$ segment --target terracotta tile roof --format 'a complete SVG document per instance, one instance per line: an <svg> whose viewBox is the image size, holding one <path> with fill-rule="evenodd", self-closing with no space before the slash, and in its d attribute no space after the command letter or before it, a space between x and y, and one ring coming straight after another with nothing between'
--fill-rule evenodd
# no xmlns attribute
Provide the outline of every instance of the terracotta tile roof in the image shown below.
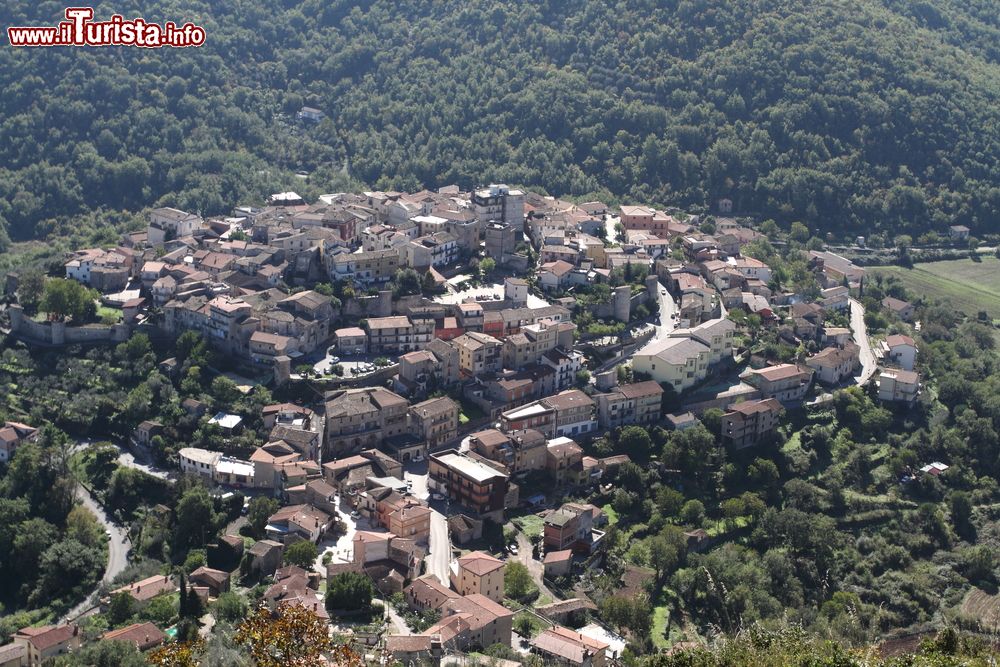
<svg viewBox="0 0 1000 667"><path fill-rule="evenodd" d="M79 633L79 629L76 625L68 624L69 625L51 626L46 626L34 628L23 628L16 633L15 637L23 637L41 653L53 647L66 642Z"/></svg>
<svg viewBox="0 0 1000 667"><path fill-rule="evenodd" d="M163 593L172 592L177 590L177 586L169 576L161 575L156 575L115 590L111 592L112 596L118 593L124 592L129 594L138 601L144 601L149 600Z"/></svg>
<svg viewBox="0 0 1000 667"><path fill-rule="evenodd" d="M460 567L478 576L483 576L500 568L504 567L504 563L492 556L481 551L477 551L468 554L458 559L458 563Z"/></svg>
<svg viewBox="0 0 1000 667"><path fill-rule="evenodd" d="M105 633L100 638L105 641L122 641L134 644L140 651L163 643L167 637L155 624L148 622L144 622L131 625Z"/></svg>

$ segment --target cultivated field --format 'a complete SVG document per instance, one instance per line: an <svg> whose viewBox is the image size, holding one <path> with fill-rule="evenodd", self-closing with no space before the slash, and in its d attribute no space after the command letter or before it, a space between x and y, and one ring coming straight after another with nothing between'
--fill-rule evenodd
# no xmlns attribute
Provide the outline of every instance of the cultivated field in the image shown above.
<svg viewBox="0 0 1000 667"><path fill-rule="evenodd" d="M869 268L870 273L879 273L898 276L909 290L930 300L939 300L957 310L974 317L980 310L984 310L993 318L1000 318L1000 259L990 256L984 256L981 262L975 262L970 259L942 261L916 264L911 270L895 266Z"/></svg>
<svg viewBox="0 0 1000 667"><path fill-rule="evenodd" d="M971 619L977 619L985 631L994 631L1000 624L1000 596L990 594L978 588L973 588L967 595L961 606L961 613Z"/></svg>

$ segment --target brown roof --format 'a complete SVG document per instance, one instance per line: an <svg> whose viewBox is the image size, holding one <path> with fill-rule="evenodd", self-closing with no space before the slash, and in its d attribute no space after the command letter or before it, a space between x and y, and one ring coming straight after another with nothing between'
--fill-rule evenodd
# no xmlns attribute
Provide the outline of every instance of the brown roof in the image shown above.
<svg viewBox="0 0 1000 667"><path fill-rule="evenodd" d="M167 637L155 624L148 622L144 622L127 626L116 630L110 631L102 635L101 639L107 641L122 641L131 643L141 650L163 643Z"/></svg>
<svg viewBox="0 0 1000 667"><path fill-rule="evenodd" d="M885 339L886 343L890 348L902 345L916 346L915 341L909 336L899 334L895 334L889 336Z"/></svg>
<svg viewBox="0 0 1000 667"><path fill-rule="evenodd" d="M762 412L777 411L783 411L783 406L779 401L773 398L749 401L734 404L729 406L730 412L738 412L744 415L749 415Z"/></svg>
<svg viewBox="0 0 1000 667"><path fill-rule="evenodd" d="M40 652L44 652L50 648L66 642L79 633L79 629L76 625L68 624L69 625L51 626L44 626L35 628L29 627L23 628L16 633L15 637L23 637Z"/></svg>
<svg viewBox="0 0 1000 667"><path fill-rule="evenodd" d="M275 549L282 550L284 546L280 543L272 540L259 540L250 548L249 553L257 557L263 556Z"/></svg>
<svg viewBox="0 0 1000 667"><path fill-rule="evenodd" d="M609 645L576 632L560 626L556 626L545 630L530 641L533 646L546 653L560 657L574 664L583 664L588 656L606 649Z"/></svg>
<svg viewBox="0 0 1000 667"><path fill-rule="evenodd" d="M161 594L177 590L177 587L170 577L165 575L155 575L150 577L112 591L111 595L124 592L129 594L138 601L144 601L149 600Z"/></svg>
<svg viewBox="0 0 1000 667"><path fill-rule="evenodd" d="M662 395L663 389L656 381L650 380L643 382L619 385L618 389L626 398L633 399L648 396L652 394Z"/></svg>
<svg viewBox="0 0 1000 667"><path fill-rule="evenodd" d="M546 553L543 564L560 563L572 559L572 550L566 550L554 551Z"/></svg>
<svg viewBox="0 0 1000 667"><path fill-rule="evenodd" d="M385 646L386 651L390 653L414 653L427 651L431 651L431 636L427 635L390 635L386 637Z"/></svg>
<svg viewBox="0 0 1000 667"><path fill-rule="evenodd" d="M594 401L582 391L575 389L571 389L542 399L543 403L555 410L565 410L583 406L590 406L594 405Z"/></svg>
<svg viewBox="0 0 1000 667"><path fill-rule="evenodd" d="M200 580L206 580L218 587L228 582L230 576L228 572L222 571L202 566L191 572L188 579L193 581Z"/></svg>
<svg viewBox="0 0 1000 667"><path fill-rule="evenodd" d="M782 364L754 370L752 372L769 381L776 381L793 377L806 371L793 364Z"/></svg>
<svg viewBox="0 0 1000 667"><path fill-rule="evenodd" d="M461 557L458 561L460 567L469 571L478 576L483 576L500 568L504 567L504 563L492 556L481 551L476 551Z"/></svg>
<svg viewBox="0 0 1000 667"><path fill-rule="evenodd" d="M451 399L447 397L439 397L418 403L410 407L411 413L424 417L428 416L432 417L458 411L458 405Z"/></svg>
<svg viewBox="0 0 1000 667"><path fill-rule="evenodd" d="M429 607L435 609L444 604L447 600L460 597L460 595L443 584L440 581L436 576L431 574L422 576L413 581L407 590L413 597L421 601L426 600Z"/></svg>

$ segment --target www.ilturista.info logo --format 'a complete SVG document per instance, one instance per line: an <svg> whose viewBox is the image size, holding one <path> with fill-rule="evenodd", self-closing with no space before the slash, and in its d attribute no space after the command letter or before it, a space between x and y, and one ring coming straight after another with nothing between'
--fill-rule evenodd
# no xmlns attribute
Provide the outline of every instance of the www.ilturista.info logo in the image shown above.
<svg viewBox="0 0 1000 667"><path fill-rule="evenodd" d="M89 7L71 7L65 9L65 20L52 27L7 27L8 40L12 46L42 47L47 46L135 46L147 48L200 46L205 43L206 35L204 28L188 22L180 26L171 21L160 24L148 22L141 18L126 20L120 15L113 15L109 21L93 22L94 10Z"/></svg>

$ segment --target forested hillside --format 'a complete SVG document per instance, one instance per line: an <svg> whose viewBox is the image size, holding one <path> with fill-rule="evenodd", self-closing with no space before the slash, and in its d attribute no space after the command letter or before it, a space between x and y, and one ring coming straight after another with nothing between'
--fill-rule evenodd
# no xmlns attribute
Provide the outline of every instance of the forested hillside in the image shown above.
<svg viewBox="0 0 1000 667"><path fill-rule="evenodd" d="M1000 17L992 0L667 0L553 0L525 3L478 0L263 1L127 0L95 6L99 20L116 13L159 21L193 21L207 28L207 44L200 49L74 48L0 50L0 217L14 240L85 233L129 218L118 213L161 202L214 215L288 185L307 195L357 185L400 188L507 181L558 193L697 208L731 197L737 210L842 234L858 229L916 232L964 222L977 234L1000 231ZM52 25L61 18L65 3L10 0L0 10L2 25ZM294 113L305 103L324 110L328 120L308 129L295 124ZM308 184L293 177L296 170L312 173Z"/></svg>

